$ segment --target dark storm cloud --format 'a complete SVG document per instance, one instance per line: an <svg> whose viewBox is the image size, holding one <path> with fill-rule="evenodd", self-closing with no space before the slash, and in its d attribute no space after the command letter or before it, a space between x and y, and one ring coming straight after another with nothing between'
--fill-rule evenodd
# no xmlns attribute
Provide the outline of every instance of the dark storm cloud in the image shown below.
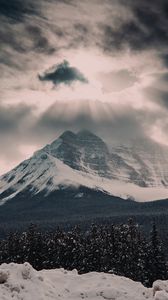
<svg viewBox="0 0 168 300"><path fill-rule="evenodd" d="M165 91L160 91L160 95L162 102L162 103L164 106L165 107L168 109L168 90L167 92Z"/></svg>
<svg viewBox="0 0 168 300"><path fill-rule="evenodd" d="M26 27L26 30L28 34L28 38L30 38L32 40L33 44L32 49L34 49L39 52L43 52L49 54L53 54L51 53L55 52L55 48L51 46L49 41L48 39L43 32L41 28L37 26L30 25Z"/></svg>
<svg viewBox="0 0 168 300"><path fill-rule="evenodd" d="M9 47L19 53L28 53L31 51L37 51L38 53L43 52L49 54L53 53L55 51L54 47L51 46L49 41L45 34L39 26L35 26L31 25L23 26L22 30L21 30L16 27L13 31L12 27L2 22L5 25L0 28L0 37L2 50L1 53L3 53L3 49L4 50Z"/></svg>
<svg viewBox="0 0 168 300"><path fill-rule="evenodd" d="M76 68L69 65L68 61L64 60L63 62L53 67L42 75L40 75L38 76L40 81L49 81L53 83L54 85L58 85L62 83L68 85L72 84L73 82L78 81L85 83L88 83L88 81L80 71Z"/></svg>
<svg viewBox="0 0 168 300"><path fill-rule="evenodd" d="M166 73L162 73L159 77L158 75L158 80L162 81L166 83L168 83L168 72L164 72Z"/></svg>
<svg viewBox="0 0 168 300"><path fill-rule="evenodd" d="M22 122L26 118L31 115L32 108L26 105L19 105L21 104L13 106L13 105L6 106L0 105L0 131L1 135L5 135L8 133L12 133L19 128L19 126Z"/></svg>
<svg viewBox="0 0 168 300"><path fill-rule="evenodd" d="M1 55L3 54L6 49L7 48L9 47L17 52L22 53L28 52L27 51L26 45L25 47L23 40L21 43L20 39L19 32L18 35L9 28L9 31L8 28L5 28L5 29L1 27L0 30L0 37L2 50L1 51ZM10 56L9 59L10 61Z"/></svg>
<svg viewBox="0 0 168 300"><path fill-rule="evenodd" d="M75 30L80 32L80 33L84 35L88 34L89 29L87 24L76 23L74 26L74 28Z"/></svg>
<svg viewBox="0 0 168 300"><path fill-rule="evenodd" d="M168 67L168 0L155 0L151 1L143 0L107 0L103 1L97 0L92 1L64 0L0 0L0 38L1 42L0 61L2 65L1 73L6 78L2 86L6 93L7 87L9 92L9 100L13 99L13 107L0 105L0 132L1 158L4 154L8 160L14 157L19 157L19 146L28 144L40 147L53 140L67 128L76 131L85 128L96 133L105 139L113 142L113 139L123 143L127 142L131 138L143 138L148 133L148 129L158 120L166 124L167 117L164 113L168 107L168 92L161 90L161 84L167 84L167 74L159 75L154 89L151 85L147 92L148 99L159 104L163 112L158 109L154 114L147 109L137 110L126 104L124 108L118 106L117 111L113 110L113 105L98 102L94 103L95 115L91 112L92 102L80 101L81 108L74 117L77 106L71 100L69 104L56 103L39 116L35 116L33 109L28 102L27 106L14 105L20 94L13 94L13 87L11 83L16 81L21 91L26 88L27 94L30 90L29 81L33 81L34 69L41 70L42 64L46 62L56 50L61 58L65 50L69 50L69 54L75 49L81 48L85 52L99 48L107 51L115 57L116 52L121 54L120 50L128 49L136 51L155 49L166 67ZM56 86L60 84L68 85L76 81L87 83L88 81L80 71L72 66L68 62L64 62L39 75L40 82L51 82ZM123 65L123 70L115 72L111 69L104 79L104 87L110 91L118 91L131 86L139 80L130 71L130 66ZM40 84L35 79L32 86L39 91ZM3 100L8 99L8 93ZM36 97L34 93L33 102ZM23 74L23 82L21 70Z"/></svg>
<svg viewBox="0 0 168 300"><path fill-rule="evenodd" d="M34 4L34 1L30 0L0 0L0 16L3 16L14 22L22 22L26 14L27 15L33 15L37 13L37 4Z"/></svg>
<svg viewBox="0 0 168 300"><path fill-rule="evenodd" d="M162 48L163 46L167 47L168 41L168 5L167 0L163 0L159 1L156 0L151 2L143 0L141 1L122 1L122 0L118 2L124 7L130 12L131 12L131 16L128 16L127 20L124 21L120 18L118 18L118 26L115 26L109 23L107 24L102 24L104 35L103 41L104 49L109 51L113 49L121 49L127 46L134 50L142 50L152 48Z"/></svg>
<svg viewBox="0 0 168 300"><path fill-rule="evenodd" d="M160 55L161 60L162 58L163 63L167 68L168 66L168 54L164 54Z"/></svg>
<svg viewBox="0 0 168 300"><path fill-rule="evenodd" d="M118 7L124 9L128 15L127 19L123 17L123 13L110 18L104 18L102 13L102 22L95 17L95 21L91 19L95 23L86 22L84 18L82 20L82 10L77 1L63 0L48 0L48 5L55 4L55 10L57 10L57 5L69 5L74 7L74 11L79 8L79 20L74 16L74 20L70 21L69 25L61 24L56 21L50 20L50 16L45 14L46 1L42 0L37 1L29 0L0 0L0 17L5 17L5 20L19 22L25 25L21 33L15 28L5 27L4 18L2 22L0 37L2 45L10 46L16 51L22 53L31 51L42 52L49 54L53 53L55 49L59 48L58 44L52 45L48 35L49 30L59 38L65 41L63 48L65 49L76 48L80 46L85 46L94 45L110 52L119 49L123 49L127 46L134 50L142 50L152 48L158 48L167 47L168 41L168 7L167 0L154 1L136 0L130 0L126 1L122 0L117 1ZM105 2L104 7L106 7L106 14L111 10L115 2L110 0ZM65 21L69 16L65 8ZM89 12L89 1L87 4ZM95 11L96 9L96 0L95 2ZM40 26L43 22L44 26Z"/></svg>
<svg viewBox="0 0 168 300"><path fill-rule="evenodd" d="M27 60L29 61L29 67L30 65L30 59L25 59L24 55L32 52L43 53L48 55L54 52L55 48L51 45L47 35L46 31L41 24L43 18L41 6L44 1L23 0L0 0L0 39L1 43L0 60L1 65L5 65L12 68L21 69L23 68L25 70ZM24 68L23 65L22 56L24 61Z"/></svg>

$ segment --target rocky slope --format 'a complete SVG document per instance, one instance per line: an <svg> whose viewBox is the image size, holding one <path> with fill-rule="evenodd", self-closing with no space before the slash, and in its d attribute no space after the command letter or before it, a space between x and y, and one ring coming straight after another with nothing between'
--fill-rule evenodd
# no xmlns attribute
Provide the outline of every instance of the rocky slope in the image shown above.
<svg viewBox="0 0 168 300"><path fill-rule="evenodd" d="M112 195L127 198L132 197L136 200L140 201L162 199L167 197L168 193L168 153L166 148L154 143L149 145L148 143L131 146L115 146L110 150L103 140L89 131L84 130L76 134L70 131L66 131L56 140L35 153L30 159L24 161L18 166L6 174L0 177L0 196L1 204L5 203L8 199L14 198L21 192L25 191L31 195L42 192L46 195L61 188L84 186L93 189L102 191Z"/></svg>

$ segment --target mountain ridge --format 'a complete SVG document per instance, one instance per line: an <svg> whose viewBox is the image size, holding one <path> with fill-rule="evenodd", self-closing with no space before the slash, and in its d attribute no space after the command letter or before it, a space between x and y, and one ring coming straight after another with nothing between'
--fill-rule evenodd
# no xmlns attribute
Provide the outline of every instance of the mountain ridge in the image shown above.
<svg viewBox="0 0 168 300"><path fill-rule="evenodd" d="M29 188L30 196L43 191L45 196L58 189L63 185L65 188L73 186L77 187L84 186L92 189L99 190L108 194L126 199L131 197L139 201L145 200L146 193L146 200L154 200L166 198L168 189L168 155L164 157L162 152L162 148L157 145L155 152L154 148L146 150L142 146L137 148L135 144L133 147L117 146L110 151L105 142L98 136L87 130L82 130L76 133L70 131L66 131L50 144L35 152L33 156L24 161L12 170L4 175L0 176L0 203L1 205L10 199L16 198L18 194ZM160 159L160 167L156 166L156 159ZM164 172L160 169L164 167ZM153 192L153 196L149 195Z"/></svg>

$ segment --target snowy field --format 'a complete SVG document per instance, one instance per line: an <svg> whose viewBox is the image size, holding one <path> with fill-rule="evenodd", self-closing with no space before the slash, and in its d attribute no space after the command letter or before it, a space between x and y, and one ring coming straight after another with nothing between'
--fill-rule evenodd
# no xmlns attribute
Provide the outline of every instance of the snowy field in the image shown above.
<svg viewBox="0 0 168 300"><path fill-rule="evenodd" d="M146 299L151 300L168 300L168 281L156 281L153 286L153 288L147 289L140 283L138 283L126 278L104 273L90 273L79 276L76 270L70 271L66 271L63 269L50 270L36 271L27 263L19 265L12 263L10 264L2 264L0 267L0 300L48 300L52 299L59 300L77 300L81 299L96 300L106 299L107 300L142 300Z"/></svg>

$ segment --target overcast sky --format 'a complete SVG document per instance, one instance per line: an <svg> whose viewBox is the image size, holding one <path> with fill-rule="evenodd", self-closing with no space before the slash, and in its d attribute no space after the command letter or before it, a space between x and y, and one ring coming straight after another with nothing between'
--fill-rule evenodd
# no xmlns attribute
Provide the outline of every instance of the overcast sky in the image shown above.
<svg viewBox="0 0 168 300"><path fill-rule="evenodd" d="M106 140L125 143L129 139L149 137L161 143L168 145L168 20L168 0L155 0L151 1L141 0L80 0L0 0L0 78L0 175L24 159L30 156L35 150L58 137L60 133L67 129L75 131L86 128L98 134Z"/></svg>

